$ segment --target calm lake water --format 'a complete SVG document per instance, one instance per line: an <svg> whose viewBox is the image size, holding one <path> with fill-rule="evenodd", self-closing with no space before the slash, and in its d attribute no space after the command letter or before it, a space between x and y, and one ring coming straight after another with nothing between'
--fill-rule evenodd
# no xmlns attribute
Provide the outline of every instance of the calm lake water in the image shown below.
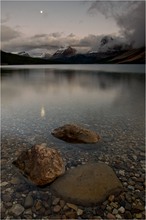
<svg viewBox="0 0 146 220"><path fill-rule="evenodd" d="M1 86L2 96L1 108L2 112L2 140L16 139L23 143L36 144L44 142L48 143L52 142L60 148L72 150L78 150L74 145L58 140L51 135L51 131L55 128L67 123L78 123L96 131L101 135L103 141L99 144L98 149L104 149L109 151L108 144L111 143L117 147L122 146L128 147L133 141L136 146L144 145L144 95L145 91L144 76L144 65L52 65L48 66L9 66L2 68ZM86 148L93 148L90 146L86 145Z"/></svg>

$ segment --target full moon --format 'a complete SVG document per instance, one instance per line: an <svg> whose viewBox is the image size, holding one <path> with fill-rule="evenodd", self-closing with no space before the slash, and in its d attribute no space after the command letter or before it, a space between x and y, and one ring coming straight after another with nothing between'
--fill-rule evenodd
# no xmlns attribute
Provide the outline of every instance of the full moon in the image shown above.
<svg viewBox="0 0 146 220"><path fill-rule="evenodd" d="M43 12L41 9L40 11L41 15Z"/></svg>

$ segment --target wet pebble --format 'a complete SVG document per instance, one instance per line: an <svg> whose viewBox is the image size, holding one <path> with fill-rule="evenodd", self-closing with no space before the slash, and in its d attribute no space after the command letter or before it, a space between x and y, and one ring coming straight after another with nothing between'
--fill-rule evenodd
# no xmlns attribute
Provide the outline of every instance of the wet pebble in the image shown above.
<svg viewBox="0 0 146 220"><path fill-rule="evenodd" d="M5 195L2 195L2 201L6 202L10 202L12 198L11 199L11 195L7 194L3 194Z"/></svg>
<svg viewBox="0 0 146 220"><path fill-rule="evenodd" d="M57 205L59 203L60 199L61 198L54 198L53 202L52 203L53 205Z"/></svg>
<svg viewBox="0 0 146 220"><path fill-rule="evenodd" d="M114 215L110 213L107 214L107 219L116 219Z"/></svg>
<svg viewBox="0 0 146 220"><path fill-rule="evenodd" d="M14 185L20 184L20 180L17 178L15 177L11 179L10 183Z"/></svg>
<svg viewBox="0 0 146 220"><path fill-rule="evenodd" d="M77 215L79 216L83 215L83 210L81 209L77 209Z"/></svg>
<svg viewBox="0 0 146 220"><path fill-rule="evenodd" d="M78 210L78 207L76 205L69 203L65 204L70 208L76 211Z"/></svg>
<svg viewBox="0 0 146 220"><path fill-rule="evenodd" d="M114 195L110 195L108 199L110 202L113 202L115 198L115 196Z"/></svg>
<svg viewBox="0 0 146 220"><path fill-rule="evenodd" d="M115 207L112 212L112 214L116 215L117 213L118 215L118 211Z"/></svg>
<svg viewBox="0 0 146 220"><path fill-rule="evenodd" d="M57 205L53 207L53 212L57 213L61 210L61 206Z"/></svg>
<svg viewBox="0 0 146 220"><path fill-rule="evenodd" d="M125 208L121 206L118 210L119 213L124 213L125 212Z"/></svg>
<svg viewBox="0 0 146 220"><path fill-rule="evenodd" d="M17 216L16 217L21 215L24 211L25 210L23 206L19 204L14 204L12 208L10 209L9 213L13 215L13 216Z"/></svg>
<svg viewBox="0 0 146 220"><path fill-rule="evenodd" d="M25 199L24 203L24 207L27 209L32 207L33 205L33 199L31 195L28 195Z"/></svg>

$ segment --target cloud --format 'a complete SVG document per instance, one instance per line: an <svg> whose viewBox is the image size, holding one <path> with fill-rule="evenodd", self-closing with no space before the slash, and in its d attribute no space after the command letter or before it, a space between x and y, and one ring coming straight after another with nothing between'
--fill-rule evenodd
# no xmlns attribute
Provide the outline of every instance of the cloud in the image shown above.
<svg viewBox="0 0 146 220"><path fill-rule="evenodd" d="M52 54L58 49L62 47L73 46L79 53L86 52L93 50L97 50L97 51L101 49L100 47L101 39L105 36L101 35L90 35L80 38L75 35L72 33L66 36L62 33L58 32L47 34L39 34L28 37L26 37L21 33L12 28L7 26L7 28L3 28L2 30L2 34L4 39L2 42L1 47L2 45L2 50L9 52L15 52L26 51L30 53L31 54L40 53L42 50L42 53L47 52L51 54ZM113 44L107 45L112 47L115 44L119 44L122 42L123 45L123 39L119 37L113 35L108 37L113 37L114 41L114 42L111 43ZM106 50L106 47L104 47L104 50ZM4 37L5 34L5 39Z"/></svg>
<svg viewBox="0 0 146 220"><path fill-rule="evenodd" d="M11 40L12 39L17 38L21 36L21 33L18 31L8 26L4 25L2 25L1 28L1 41L6 41L6 42Z"/></svg>
<svg viewBox="0 0 146 220"><path fill-rule="evenodd" d="M26 51L30 52L29 51L38 49L54 51L63 46L67 46L75 44L76 39L72 38L68 36L62 36L62 33L57 33L43 34L35 35L30 37L26 37L22 35L18 32L9 27L3 27L2 32L2 36L3 40L1 45L3 50L6 51L13 52Z"/></svg>
<svg viewBox="0 0 146 220"><path fill-rule="evenodd" d="M113 17L120 28L120 32L121 36L124 36L127 41L128 42L134 45L134 47L138 47L146 45L145 44L145 2L143 1L101 1L97 0L99 1L92 2L88 10L89 13L101 12L106 18Z"/></svg>
<svg viewBox="0 0 146 220"><path fill-rule="evenodd" d="M1 22L2 24L8 22L10 19L10 15L9 14L5 14L7 15L3 18L1 18Z"/></svg>
<svg viewBox="0 0 146 220"><path fill-rule="evenodd" d="M77 36L76 35L72 33L68 35L69 38L73 38Z"/></svg>
<svg viewBox="0 0 146 220"><path fill-rule="evenodd" d="M33 38L36 39L43 38L49 36L46 34L36 34L38 35L34 35Z"/></svg>
<svg viewBox="0 0 146 220"><path fill-rule="evenodd" d="M61 32L55 32L48 35L51 36L55 38L58 38L62 36L63 32L59 33Z"/></svg>

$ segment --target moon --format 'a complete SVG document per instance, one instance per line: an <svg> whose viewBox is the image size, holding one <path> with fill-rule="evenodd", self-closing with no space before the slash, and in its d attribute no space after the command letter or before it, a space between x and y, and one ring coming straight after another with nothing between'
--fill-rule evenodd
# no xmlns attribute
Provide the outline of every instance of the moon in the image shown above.
<svg viewBox="0 0 146 220"><path fill-rule="evenodd" d="M40 13L43 14L43 12L44 11L40 10Z"/></svg>

